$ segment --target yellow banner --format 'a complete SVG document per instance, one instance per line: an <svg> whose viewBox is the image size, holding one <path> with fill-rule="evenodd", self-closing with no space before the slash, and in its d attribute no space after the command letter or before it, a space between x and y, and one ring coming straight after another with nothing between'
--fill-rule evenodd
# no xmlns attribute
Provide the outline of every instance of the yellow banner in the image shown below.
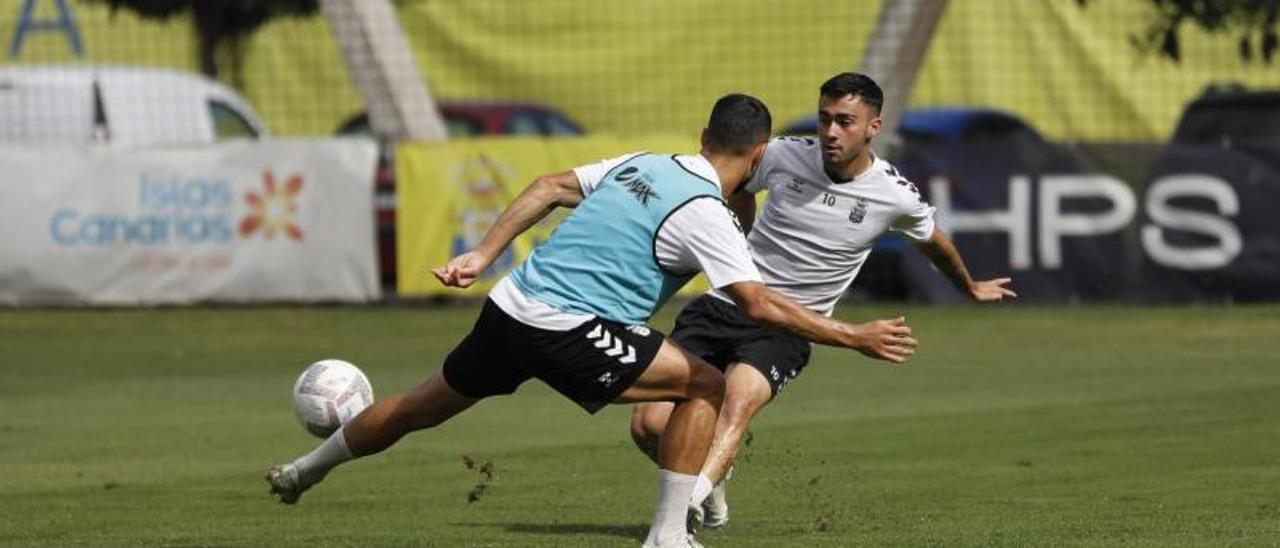
<svg viewBox="0 0 1280 548"><path fill-rule="evenodd" d="M674 137L625 139L593 137L589 138L547 139L527 138L458 140L440 143L408 143L397 148L397 291L404 296L468 295L482 296L511 269L525 259L532 248L548 239L558 222L572 211L560 207L513 242L479 282L466 290L445 288L430 274L429 269L443 265L452 257L475 247L508 204L536 177L636 151L690 153L697 150L695 139ZM682 290L683 295L698 294L709 287L701 274Z"/></svg>

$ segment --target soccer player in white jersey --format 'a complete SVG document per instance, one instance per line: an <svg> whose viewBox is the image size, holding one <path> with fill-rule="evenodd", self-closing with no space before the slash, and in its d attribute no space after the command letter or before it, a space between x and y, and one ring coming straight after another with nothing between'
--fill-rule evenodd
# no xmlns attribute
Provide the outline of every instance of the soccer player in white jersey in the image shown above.
<svg viewBox="0 0 1280 548"><path fill-rule="evenodd" d="M658 502L646 546L696 546L686 532L686 511L698 473L705 460L725 391L720 371L669 342L663 334L644 325L655 310L699 270L756 321L783 328L816 342L852 348L876 358L902 362L911 355L916 344L902 318L850 325L817 314L765 287L750 257L747 242L724 202L756 169L766 147L771 124L767 108L755 98L733 93L715 103L698 155L634 154L537 179L504 211L476 249L457 257L433 272L445 285L466 287L491 265L512 240L557 206L575 207L549 240L493 288L470 334L447 357L441 369L408 394L378 401L342 427L312 452L268 470L271 491L290 505L338 464L385 450L408 433L440 425L485 397L509 394L529 378L539 378L592 414L610 403L662 401L672 406L654 458L660 464Z"/></svg>
<svg viewBox="0 0 1280 548"><path fill-rule="evenodd" d="M782 137L771 141L760 167L742 191L730 199L748 233L749 246L766 285L814 311L827 316L852 282L879 236L891 230L910 238L960 290L979 303L1017 296L1008 287L1009 277L975 282L950 239L934 226L933 208L923 201L915 186L888 163L874 155L869 145L881 127L882 90L868 76L843 72L820 86L818 139ZM726 524L728 517L723 478L728 472L751 420L809 361L810 343L783 331L755 324L723 291L714 290L689 304L678 318L672 336L684 349L726 372L726 393L709 456L701 471L690 506L689 526L714 528ZM671 404L649 403L635 407L630 430L638 447L651 457L657 453L658 436L667 422ZM755 203L752 193L769 190L760 218L752 225Z"/></svg>

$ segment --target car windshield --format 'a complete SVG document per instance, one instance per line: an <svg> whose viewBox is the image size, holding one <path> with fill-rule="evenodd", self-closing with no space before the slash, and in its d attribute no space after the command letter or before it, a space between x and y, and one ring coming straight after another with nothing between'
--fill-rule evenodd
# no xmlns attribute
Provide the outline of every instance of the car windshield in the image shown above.
<svg viewBox="0 0 1280 548"><path fill-rule="evenodd" d="M540 124L537 115L530 113L519 112L512 115L505 124L504 133L510 135L543 135L542 124Z"/></svg>
<svg viewBox="0 0 1280 548"><path fill-rule="evenodd" d="M468 137L475 136L481 133L481 128L479 124L472 120L452 118L445 118L446 134L450 137Z"/></svg>
<svg viewBox="0 0 1280 548"><path fill-rule="evenodd" d="M258 132L248 121L229 105L219 101L211 100L208 105L213 124L216 139L245 138L257 138Z"/></svg>
<svg viewBox="0 0 1280 548"><path fill-rule="evenodd" d="M550 116L545 119L547 127L547 135L552 136L560 136L577 135L581 133L580 129L557 116Z"/></svg>

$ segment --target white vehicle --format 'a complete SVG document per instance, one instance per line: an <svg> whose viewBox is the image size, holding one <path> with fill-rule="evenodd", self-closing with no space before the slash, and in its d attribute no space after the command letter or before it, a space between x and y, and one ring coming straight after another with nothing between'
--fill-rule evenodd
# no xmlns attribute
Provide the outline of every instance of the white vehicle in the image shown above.
<svg viewBox="0 0 1280 548"><path fill-rule="evenodd" d="M217 82L199 75L154 68L68 65L64 66L12 66L0 68L0 143L43 144L74 144L97 143L125 146L188 144L205 144L228 138L260 138L266 136L266 130L255 112L237 93Z"/></svg>

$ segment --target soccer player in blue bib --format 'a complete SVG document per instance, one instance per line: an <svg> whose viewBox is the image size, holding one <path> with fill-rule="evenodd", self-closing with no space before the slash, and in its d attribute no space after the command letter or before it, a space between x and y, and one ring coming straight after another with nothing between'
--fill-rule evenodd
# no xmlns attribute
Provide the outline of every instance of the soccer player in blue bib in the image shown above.
<svg viewBox="0 0 1280 548"><path fill-rule="evenodd" d="M673 406L656 451L659 473L658 502L646 546L696 546L685 530L685 514L697 476L707 455L724 393L724 378L717 369L688 353L645 324L656 310L697 271L705 272L713 286L729 294L755 321L781 327L815 342L851 348L877 358L903 363L917 345L902 318L850 325L819 315L766 288L748 252L747 241L723 200L752 175L765 151L771 124L768 109L756 98L733 93L715 103L697 155L632 154L536 179L502 214L478 247L433 272L445 286L469 287L517 236L558 206L576 208L541 247L492 289L471 332L448 356L442 368L409 393L376 402L309 453L267 472L271 489L284 503L293 503L339 463L383 451L406 434L439 425L485 397L510 394L527 379L538 378L592 414L609 403L671 402Z"/></svg>

